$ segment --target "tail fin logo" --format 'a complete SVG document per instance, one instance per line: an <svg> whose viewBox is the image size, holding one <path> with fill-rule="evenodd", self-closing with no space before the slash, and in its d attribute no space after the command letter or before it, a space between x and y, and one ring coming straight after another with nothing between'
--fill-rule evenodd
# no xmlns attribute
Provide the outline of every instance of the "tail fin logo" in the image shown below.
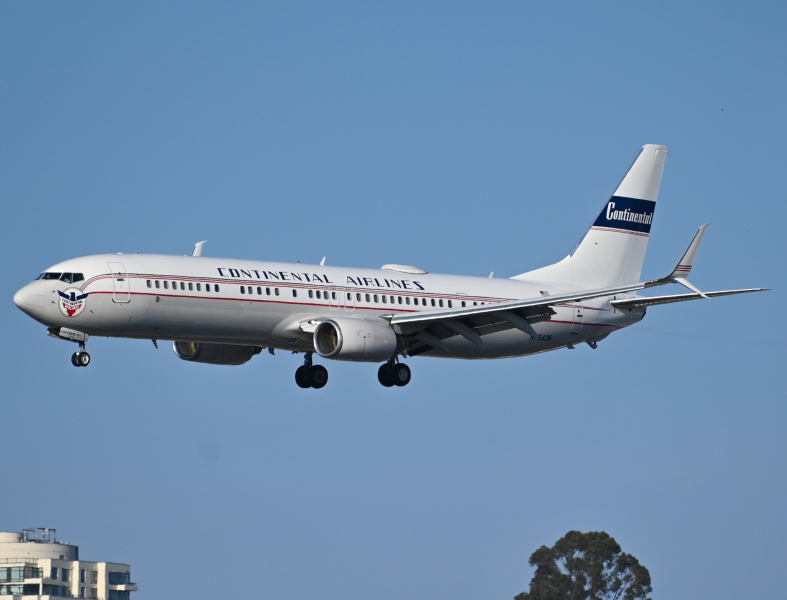
<svg viewBox="0 0 787 600"><path fill-rule="evenodd" d="M655 202L647 200L613 196L599 215L594 223L593 228L618 231L643 235L649 235L655 209Z"/></svg>

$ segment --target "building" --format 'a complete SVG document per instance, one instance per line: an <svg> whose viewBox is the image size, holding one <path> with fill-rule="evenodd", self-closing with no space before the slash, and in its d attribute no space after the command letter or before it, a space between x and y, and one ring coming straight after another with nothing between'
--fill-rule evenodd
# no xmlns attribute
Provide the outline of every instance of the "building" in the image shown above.
<svg viewBox="0 0 787 600"><path fill-rule="evenodd" d="M79 559L79 548L68 543L56 541L55 529L35 528L25 530L21 533L0 532L0 597L21 597L45 599L54 598L89 598L103 600L130 600L130 593L138 589L137 585L131 582L131 569L129 565L120 563L83 561Z"/></svg>

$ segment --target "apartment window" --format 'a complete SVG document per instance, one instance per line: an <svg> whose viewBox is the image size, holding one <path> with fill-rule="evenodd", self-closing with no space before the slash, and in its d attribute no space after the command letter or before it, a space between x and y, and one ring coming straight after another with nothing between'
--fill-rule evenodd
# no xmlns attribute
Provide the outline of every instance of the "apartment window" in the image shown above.
<svg viewBox="0 0 787 600"><path fill-rule="evenodd" d="M295 289L293 289L292 292L293 297L297 297L297 290Z"/></svg>
<svg viewBox="0 0 787 600"><path fill-rule="evenodd" d="M58 568L56 567L52 567L50 571L50 579L58 580Z"/></svg>
<svg viewBox="0 0 787 600"><path fill-rule="evenodd" d="M85 587L80 587L79 598L85 598Z"/></svg>
<svg viewBox="0 0 787 600"><path fill-rule="evenodd" d="M151 280L147 280L147 287L150 288L152 287Z"/></svg>
<svg viewBox="0 0 787 600"><path fill-rule="evenodd" d="M70 569L62 568L61 571L61 581L65 582L69 582L70 576Z"/></svg>
<svg viewBox="0 0 787 600"><path fill-rule="evenodd" d="M130 573L126 572L111 572L111 570L108 574L108 581L109 585L121 585L130 583Z"/></svg>
<svg viewBox="0 0 787 600"><path fill-rule="evenodd" d="M98 583L98 571L94 570L92 571L91 572L91 583L96 584ZM94 594L96 590L92 589L91 590Z"/></svg>
<svg viewBox="0 0 787 600"><path fill-rule="evenodd" d="M88 598L95 599L97 598L97 588L89 588L88 594Z"/></svg>
<svg viewBox="0 0 787 600"><path fill-rule="evenodd" d="M130 600L130 591L109 590L108 596L108 600Z"/></svg>
<svg viewBox="0 0 787 600"><path fill-rule="evenodd" d="M80 569L80 583L86 583L86 570L84 569ZM84 597L84 588L82 588L82 592L83 596L81 597Z"/></svg>
<svg viewBox="0 0 787 600"><path fill-rule="evenodd" d="M155 288L158 289L160 288L160 284L159 280L156 280L155 283Z"/></svg>

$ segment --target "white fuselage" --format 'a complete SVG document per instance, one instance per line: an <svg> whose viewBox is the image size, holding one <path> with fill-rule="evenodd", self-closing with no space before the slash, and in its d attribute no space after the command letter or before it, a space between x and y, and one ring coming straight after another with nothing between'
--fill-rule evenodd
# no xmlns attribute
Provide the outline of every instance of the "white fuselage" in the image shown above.
<svg viewBox="0 0 787 600"><path fill-rule="evenodd" d="M156 255L124 254L90 256L66 261L50 267L47 272L84 274L84 279L73 284L51 279L33 281L18 292L14 300L26 313L49 327L63 327L98 336L246 345L306 352L315 350L311 333L302 329L303 321L350 316L389 325L391 316L454 309L571 292L571 286L522 280L481 278L461 276L226 259ZM432 349L423 354L449 358L482 359L521 356L599 339L618 329L636 323L644 316L644 309L616 310L610 304L611 296L576 303L555 305L551 319L534 323L535 337L513 328L484 334L485 349L458 335L443 340L449 351ZM60 292L76 289L87 296L70 317L63 307Z"/></svg>

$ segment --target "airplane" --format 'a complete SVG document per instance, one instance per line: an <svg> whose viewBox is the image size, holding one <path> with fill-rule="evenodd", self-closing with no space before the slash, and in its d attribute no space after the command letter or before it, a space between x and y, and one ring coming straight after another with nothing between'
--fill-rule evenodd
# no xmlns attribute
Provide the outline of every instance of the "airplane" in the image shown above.
<svg viewBox="0 0 787 600"><path fill-rule="evenodd" d="M400 359L424 356L460 359L489 359L516 357L587 344L592 348L612 333L642 320L649 306L766 290L762 288L702 292L687 280L708 225L701 226L672 272L659 279L639 282L668 147L646 144L576 248L560 262L506 279L433 274L416 267L389 263L376 270L325 266L325 258L318 265L294 264L202 257L204 241L196 244L190 256L107 254L72 259L53 265L14 295L15 305L48 328L47 335L79 344L71 363L84 368L91 360L85 346L90 336L103 336L173 342L174 353L184 361L222 365L242 365L265 349L304 353L304 363L295 371L296 384L302 388L323 388L329 379L326 367L313 363L314 354L330 360L379 363L378 380L384 387L405 386L411 381L411 369ZM650 297L637 295L638 291L671 283L682 284L690 293Z"/></svg>

